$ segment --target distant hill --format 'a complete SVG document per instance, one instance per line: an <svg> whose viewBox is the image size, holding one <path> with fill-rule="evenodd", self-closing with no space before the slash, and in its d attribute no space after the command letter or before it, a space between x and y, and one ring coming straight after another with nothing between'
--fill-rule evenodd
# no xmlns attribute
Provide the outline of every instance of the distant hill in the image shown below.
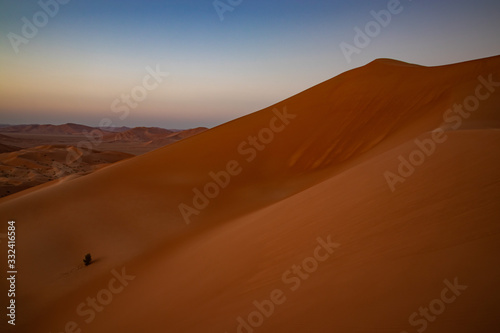
<svg viewBox="0 0 500 333"><path fill-rule="evenodd" d="M111 151L85 150L74 146L60 145L45 145L23 149L16 147L0 144L0 198L65 176L73 175L73 177L79 176L87 174L121 160L133 157L134 155L121 152ZM67 158L68 154L79 157L78 163L67 163Z"/></svg>
<svg viewBox="0 0 500 333"><path fill-rule="evenodd" d="M136 127L127 130L123 132L116 133L112 133L103 137L107 141L140 141L145 142L164 137L173 134L174 132L166 129L155 127Z"/></svg>
<svg viewBox="0 0 500 333"><path fill-rule="evenodd" d="M3 153L11 152L21 150L21 148L9 145L1 144L0 142L0 154Z"/></svg>
<svg viewBox="0 0 500 333"><path fill-rule="evenodd" d="M43 135L83 135L91 132L95 130L100 130L103 135L103 140L107 142L135 142L146 143L154 145L169 144L202 132L208 129L204 127L200 127L192 129L182 130L172 130L156 127L136 127L132 128L123 126L119 127L101 129L101 128L72 123L68 123L63 125L39 124L11 125L0 126L0 133L25 133ZM13 141L17 139L0 134L0 142L4 141Z"/></svg>
<svg viewBox="0 0 500 333"><path fill-rule="evenodd" d="M123 126L119 127L110 127L100 128L101 130L109 132L123 132L128 130L132 128L124 126Z"/></svg>
<svg viewBox="0 0 500 333"><path fill-rule="evenodd" d="M133 142L144 142L149 145L160 146L179 141L207 130L205 127L200 127L192 129L182 130L177 132L161 128L153 127L136 127L120 133L113 133L105 136L103 140L108 141Z"/></svg>
<svg viewBox="0 0 500 333"><path fill-rule="evenodd" d="M162 146L165 145L182 140L183 139L190 137L208 130L208 128L202 127L197 127L197 128L179 131L174 133L172 133L164 137L157 137L152 139L151 142L148 142L148 145Z"/></svg>
<svg viewBox="0 0 500 333"><path fill-rule="evenodd" d="M9 143L13 143L28 142L31 140L27 139L23 139L17 138L2 134L0 134L0 143L4 143L2 144Z"/></svg>
<svg viewBox="0 0 500 333"><path fill-rule="evenodd" d="M90 132L96 128L84 125L70 123L66 123L68 124L58 125L45 124L41 125L37 124L23 125L14 125L0 128L0 132L9 133L24 133L54 135L79 135Z"/></svg>

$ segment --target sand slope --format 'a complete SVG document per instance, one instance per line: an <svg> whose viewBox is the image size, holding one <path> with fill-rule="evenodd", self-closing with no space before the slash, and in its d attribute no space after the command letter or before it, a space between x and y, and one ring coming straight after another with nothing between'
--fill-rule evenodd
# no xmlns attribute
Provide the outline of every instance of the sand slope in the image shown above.
<svg viewBox="0 0 500 333"><path fill-rule="evenodd" d="M136 277L124 292L116 296L111 305L87 327L93 332L108 332L112 330L132 332L167 329L176 332L237 332L239 316L246 318L255 308L253 301L264 302L275 288L283 291L285 299L255 332L375 332L413 332L423 324L411 326L408 319L413 312L439 298L447 280L468 286L435 322L428 322L428 332L494 332L500 321L497 315L499 291L496 286L500 273L496 264L500 248L500 230L498 204L500 197L500 162L495 154L500 144L500 130L454 132L446 145L395 194L388 191L382 174L398 155L411 153L414 145L410 142L366 162L284 201L215 229L180 245L164 247L125 265L127 273ZM341 246L312 273L302 271L307 277L298 284L290 279L300 275L284 273L313 255L319 236L325 240L329 237ZM78 304L104 287L111 275L107 275L70 297L58 308L57 320L49 324L56 328L61 325L60 318L73 318L85 328L87 324L74 313ZM482 172L476 177L471 177L479 167ZM477 150L479 144L489 148Z"/></svg>
<svg viewBox="0 0 500 333"><path fill-rule="evenodd" d="M499 271L493 263L498 258L499 182L498 165L500 93L493 93L460 124L442 121L446 110L476 92L478 76L500 78L500 56L449 66L429 68L383 59L343 74L273 106L150 153L118 163L90 175L0 201L0 218L18 220L23 275L19 277L19 302L28 315L27 324L42 331L62 329L68 320L74 320L91 332L163 330L178 332L236 332L237 318L253 311L253 300L264 300L274 288L282 289L287 300L257 330L265 332L385 332L416 331L407 321L412 312L440 295L444 279L457 279L470 287L427 330L437 332L485 331L495 326L498 308L493 301L498 295L494 283ZM415 149L414 138L427 139L436 127L447 129L447 140L392 193L384 177L385 171L397 172L399 155L409 156ZM110 269L124 266L136 278L87 326L74 310L89 295L96 294L110 280ZM317 237L329 236L341 246L293 293L282 279L282 274L314 252ZM228 169L228 161L236 173L225 188L186 223L178 208L181 203L193 206L194 188L203 191L205 184L214 181L210 175ZM92 252L98 261L84 270L77 266L86 252Z"/></svg>

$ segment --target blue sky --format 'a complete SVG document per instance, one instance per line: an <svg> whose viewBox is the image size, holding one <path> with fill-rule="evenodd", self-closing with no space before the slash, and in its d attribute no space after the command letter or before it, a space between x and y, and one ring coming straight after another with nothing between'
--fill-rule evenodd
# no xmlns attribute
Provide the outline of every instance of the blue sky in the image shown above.
<svg viewBox="0 0 500 333"><path fill-rule="evenodd" d="M1 65L0 90L0 123L58 123L74 122L97 126L102 119L110 119L115 126L160 126L168 128L211 127L266 107L352 68L361 66L377 58L392 58L424 65L440 65L496 55L500 54L500 0L400 1L400 13L391 15L391 22L372 38L371 42L348 62L339 47L342 42L354 45L355 27L364 28L373 18L369 12L388 9L388 1L243 0L233 7L228 0L219 0L233 9L224 13L222 22L211 0L147 1L84 1L72 0L59 5L58 12L52 17L38 13L43 10L38 1L2 0L0 4L0 61ZM115 100L134 91L139 95L148 67L170 73L158 85L127 107L128 113L115 112L111 106ZM43 15L48 19L25 44L19 44L17 53L8 37L14 34L23 37L23 17L33 23L34 16L43 21ZM57 0L41 0L48 5Z"/></svg>

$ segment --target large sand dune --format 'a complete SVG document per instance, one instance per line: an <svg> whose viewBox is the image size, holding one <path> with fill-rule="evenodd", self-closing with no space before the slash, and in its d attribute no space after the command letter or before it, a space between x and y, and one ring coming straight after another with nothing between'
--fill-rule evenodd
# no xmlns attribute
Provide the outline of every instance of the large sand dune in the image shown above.
<svg viewBox="0 0 500 333"><path fill-rule="evenodd" d="M138 332L154 330L177 332L238 332L271 332L414 332L425 327L427 332L495 332L498 325L498 280L500 175L499 171L500 123L500 56L460 64L430 68L383 59L341 75L268 108L152 152L110 166L92 174L0 200L0 220L17 220L19 275L18 287L19 323L32 332L62 332L68 320L76 322L83 332ZM75 310L89 297L95 297L122 268L133 276L94 319ZM79 264L88 251L98 260L85 269ZM412 315L430 304L438 315ZM269 317L255 313L255 300L263 306ZM459 104L466 104L460 112L447 111ZM405 165L403 161L416 161L417 166ZM336 246L326 247L329 238ZM268 301L274 298L273 312Z"/></svg>

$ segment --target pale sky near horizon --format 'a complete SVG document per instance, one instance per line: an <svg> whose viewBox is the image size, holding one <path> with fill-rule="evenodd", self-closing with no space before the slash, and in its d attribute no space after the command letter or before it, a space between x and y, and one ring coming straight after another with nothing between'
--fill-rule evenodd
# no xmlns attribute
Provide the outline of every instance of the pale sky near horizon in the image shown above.
<svg viewBox="0 0 500 333"><path fill-rule="evenodd" d="M468 0L401 0L397 11L380 31L373 30L370 44L363 47L347 61L339 45L344 42L354 46L355 28L365 29L366 23L375 20L369 12L387 10L389 1L251 0L221 0L217 3L229 10L218 14L213 0L137 1L59 0L57 9L54 5L56 0L27 1L1 0L0 5L0 101L0 124L49 123L58 124L71 122L97 126L102 119L110 119L113 126L156 126L168 128L212 127L276 103L352 68L361 66L377 58L390 58L430 66L500 55L500 0ZM147 75L156 68L170 74L159 77L159 84ZM132 95L128 102L120 98Z"/></svg>

